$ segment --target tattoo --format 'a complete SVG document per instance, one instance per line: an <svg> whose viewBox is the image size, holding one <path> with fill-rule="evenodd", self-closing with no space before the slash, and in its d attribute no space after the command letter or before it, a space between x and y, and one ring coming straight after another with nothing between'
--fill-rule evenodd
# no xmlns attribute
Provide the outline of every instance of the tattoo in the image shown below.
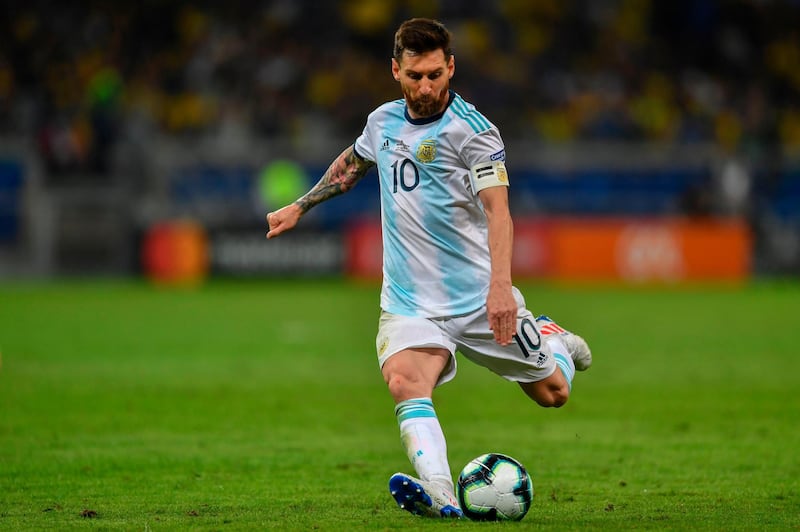
<svg viewBox="0 0 800 532"><path fill-rule="evenodd" d="M352 144L342 152L331 164L317 184L303 196L295 201L304 213L319 203L350 190L367 172L375 163L364 160L356 156Z"/></svg>

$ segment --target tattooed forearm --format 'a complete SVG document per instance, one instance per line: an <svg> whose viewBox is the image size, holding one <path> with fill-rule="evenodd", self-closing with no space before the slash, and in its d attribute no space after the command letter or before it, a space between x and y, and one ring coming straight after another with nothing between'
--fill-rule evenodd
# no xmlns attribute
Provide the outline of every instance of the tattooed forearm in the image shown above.
<svg viewBox="0 0 800 532"><path fill-rule="evenodd" d="M314 206L332 197L348 191L361 179L374 164L369 161L362 160L354 154L353 145L343 151L333 162L316 185L307 193L295 202L305 213Z"/></svg>

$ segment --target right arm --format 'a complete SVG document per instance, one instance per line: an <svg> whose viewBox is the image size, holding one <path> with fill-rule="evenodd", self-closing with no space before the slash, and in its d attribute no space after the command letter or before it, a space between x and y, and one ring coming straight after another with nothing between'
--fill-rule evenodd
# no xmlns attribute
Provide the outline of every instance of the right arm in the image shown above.
<svg viewBox="0 0 800 532"><path fill-rule="evenodd" d="M265 216L269 227L267 238L272 238L287 230L292 229L306 212L316 205L330 198L348 191L361 179L375 163L362 159L355 154L353 144L342 152L331 164L320 180L304 195L293 203Z"/></svg>

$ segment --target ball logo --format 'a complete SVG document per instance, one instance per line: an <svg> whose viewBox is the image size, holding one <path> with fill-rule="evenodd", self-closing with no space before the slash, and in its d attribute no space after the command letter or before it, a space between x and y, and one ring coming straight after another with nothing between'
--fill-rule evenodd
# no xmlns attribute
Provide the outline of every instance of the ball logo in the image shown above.
<svg viewBox="0 0 800 532"><path fill-rule="evenodd" d="M433 162L436 156L436 145L433 139L422 140L416 152L416 157L420 162L425 163L429 163Z"/></svg>

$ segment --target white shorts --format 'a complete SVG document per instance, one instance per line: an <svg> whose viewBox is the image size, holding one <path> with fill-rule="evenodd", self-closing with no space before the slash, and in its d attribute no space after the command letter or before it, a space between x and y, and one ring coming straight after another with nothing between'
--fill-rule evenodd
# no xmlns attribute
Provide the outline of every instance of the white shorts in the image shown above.
<svg viewBox="0 0 800 532"><path fill-rule="evenodd" d="M490 330L485 306L471 314L449 318L425 318L401 316L383 311L380 317L376 346L380 367L393 355L407 348L445 348L451 353L450 362L440 376L437 386L454 379L457 368L455 352L460 352L465 357L510 381L521 382L535 382L545 379L554 373L556 366L551 351L543 339L532 313L526 308L524 298L517 288L512 288L518 306L517 317L517 330L513 340L508 346L502 346L495 341L493 332Z"/></svg>

